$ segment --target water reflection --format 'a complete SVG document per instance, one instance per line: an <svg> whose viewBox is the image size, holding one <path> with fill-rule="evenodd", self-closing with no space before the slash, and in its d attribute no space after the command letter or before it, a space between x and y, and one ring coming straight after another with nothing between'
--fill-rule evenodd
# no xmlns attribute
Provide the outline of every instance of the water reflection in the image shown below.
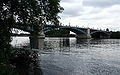
<svg viewBox="0 0 120 75"><path fill-rule="evenodd" d="M76 44L87 44L92 40L90 39L82 39L76 38Z"/></svg>
<svg viewBox="0 0 120 75"><path fill-rule="evenodd" d="M120 67L118 67L118 64L120 61L118 57L120 56L120 40L106 39L84 39L66 38L55 38L49 39L48 37L47 41L45 38L45 44L47 48L48 48L50 53L46 54L45 53L40 55L41 63L41 68L45 68L43 70L44 75L119 75L120 71ZM46 48L43 50L46 52L45 50Z"/></svg>
<svg viewBox="0 0 120 75"><path fill-rule="evenodd" d="M44 46L45 44L44 51L53 52L64 52L62 51L67 52L70 50L70 42L69 38L58 38L56 39L52 38L54 39L49 38L46 40L45 41ZM49 39L49 40L48 41L48 39ZM67 48L67 49L66 50L66 48Z"/></svg>

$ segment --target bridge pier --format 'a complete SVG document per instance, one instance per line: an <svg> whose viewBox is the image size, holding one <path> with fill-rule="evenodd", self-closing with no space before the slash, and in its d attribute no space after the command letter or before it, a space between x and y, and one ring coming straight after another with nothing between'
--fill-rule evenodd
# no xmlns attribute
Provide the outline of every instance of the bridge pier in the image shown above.
<svg viewBox="0 0 120 75"><path fill-rule="evenodd" d="M30 41L30 48L33 49L42 49L44 44L44 40L45 39L41 38L41 36L31 36L29 37Z"/></svg>
<svg viewBox="0 0 120 75"><path fill-rule="evenodd" d="M39 32L39 35L34 36L34 35L29 37L30 41L30 45L31 49L42 49L44 44L45 34L44 35L43 31Z"/></svg>
<svg viewBox="0 0 120 75"><path fill-rule="evenodd" d="M75 37L82 39L90 39L91 38L90 29L88 28L86 32L88 32L86 34L80 33L82 34L77 34L77 36Z"/></svg>

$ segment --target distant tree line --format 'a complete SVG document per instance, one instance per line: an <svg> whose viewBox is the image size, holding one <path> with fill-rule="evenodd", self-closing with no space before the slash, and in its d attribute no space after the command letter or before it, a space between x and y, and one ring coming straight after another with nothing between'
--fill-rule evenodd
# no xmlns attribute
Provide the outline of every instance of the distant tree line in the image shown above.
<svg viewBox="0 0 120 75"><path fill-rule="evenodd" d="M120 39L120 32L118 31L116 32L111 32L111 34L110 38L113 39Z"/></svg>
<svg viewBox="0 0 120 75"><path fill-rule="evenodd" d="M52 37L50 36L54 37L58 37L69 36L70 35L70 31L69 30L61 29L54 29L50 31L45 33L46 36L49 36Z"/></svg>

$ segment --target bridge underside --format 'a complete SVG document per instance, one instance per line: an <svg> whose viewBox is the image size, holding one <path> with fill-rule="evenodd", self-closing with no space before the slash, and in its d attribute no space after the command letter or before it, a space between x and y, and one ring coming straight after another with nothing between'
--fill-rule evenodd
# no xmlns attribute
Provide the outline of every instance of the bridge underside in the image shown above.
<svg viewBox="0 0 120 75"><path fill-rule="evenodd" d="M82 30L75 28L77 29L73 28L68 28L70 27L66 28L61 27L59 28L54 28L54 29L52 28L45 30L44 29L44 33L50 32L50 31L54 30L58 29L56 30L62 29L66 30L71 31L77 34L86 34L86 32Z"/></svg>
<svg viewBox="0 0 120 75"><path fill-rule="evenodd" d="M91 38L90 33L88 35L87 30L85 30L87 31L76 28L58 28L58 31L61 29L63 29L63 32L66 30L70 32L71 31L75 33L76 33L76 37L79 38L84 39ZM45 34L55 31L54 30L56 29L51 30L49 29L45 31L44 30ZM58 36L59 32L56 31L55 34L57 32L57 36ZM69 35L71 33L66 34ZM62 35L64 35L63 33Z"/></svg>
<svg viewBox="0 0 120 75"><path fill-rule="evenodd" d="M110 38L110 34L108 32L105 32L105 31L99 31L99 30L98 31L90 31L90 29L88 29L86 31L85 30L82 30L78 28L75 28L75 29L74 28L58 28L58 31L59 31L59 29L67 30L67 31L71 31L73 32L76 33L76 36L77 38L81 38L81 39L88 39L88 38L101 38L102 39ZM51 32L52 30L50 30L48 29L48 32ZM70 33L67 33L68 36ZM64 34L61 34L61 35L64 35ZM58 32L57 32L58 35ZM54 30L54 29L53 29ZM55 35L54 36L55 36Z"/></svg>

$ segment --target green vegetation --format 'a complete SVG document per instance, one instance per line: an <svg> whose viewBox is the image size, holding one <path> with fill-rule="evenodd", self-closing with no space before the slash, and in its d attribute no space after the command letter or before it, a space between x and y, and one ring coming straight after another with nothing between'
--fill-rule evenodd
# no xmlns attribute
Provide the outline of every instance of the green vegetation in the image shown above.
<svg viewBox="0 0 120 75"><path fill-rule="evenodd" d="M120 39L120 32L118 31L116 32L111 32L111 36L109 36L113 39Z"/></svg>
<svg viewBox="0 0 120 75"><path fill-rule="evenodd" d="M38 33L41 29L41 26L47 23L47 22L51 22L52 23L57 24L59 23L58 18L59 18L58 13L62 11L63 9L59 4L60 0L0 0L0 75L14 75L15 72L13 67L9 66L11 65L10 62L11 57L13 50L14 49L10 46L11 38L12 29L14 26L12 25L21 25L25 27L27 27L27 25L33 25L33 27L35 31L32 33L30 34L34 35L38 35Z"/></svg>
<svg viewBox="0 0 120 75"><path fill-rule="evenodd" d="M45 34L47 36L59 36L57 37L64 36L68 36L70 33L70 31L63 29L54 29L50 31Z"/></svg>

